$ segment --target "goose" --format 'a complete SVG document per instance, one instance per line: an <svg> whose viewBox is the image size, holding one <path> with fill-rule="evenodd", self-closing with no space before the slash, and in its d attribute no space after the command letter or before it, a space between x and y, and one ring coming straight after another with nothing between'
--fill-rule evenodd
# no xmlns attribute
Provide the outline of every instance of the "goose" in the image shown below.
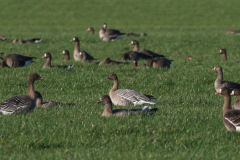
<svg viewBox="0 0 240 160"><path fill-rule="evenodd" d="M99 64L99 62L88 61L87 56L87 54L83 49L79 54L78 56L82 56L82 62L86 63L87 62L88 63L92 63Z"/></svg>
<svg viewBox="0 0 240 160"><path fill-rule="evenodd" d="M227 34L240 34L240 30L231 29L229 30L228 30L224 33Z"/></svg>
<svg viewBox="0 0 240 160"><path fill-rule="evenodd" d="M115 83L114 84L112 88L109 93L111 99L114 105L127 106L132 105L136 106L137 105L141 105L146 103L153 104L157 104L149 99L155 99L153 96L149 95L145 95L137 92L133 90L127 89L118 89L118 84L119 86L118 79L117 75L113 73L114 74L111 74L106 78L111 80Z"/></svg>
<svg viewBox="0 0 240 160"><path fill-rule="evenodd" d="M71 60L70 59L70 55L68 50L65 50L61 53L59 54L66 55L65 61Z"/></svg>
<svg viewBox="0 0 240 160"><path fill-rule="evenodd" d="M133 61L133 68L142 68L146 67L146 64L141 64L143 65L138 66L138 62L136 61L137 60Z"/></svg>
<svg viewBox="0 0 240 160"><path fill-rule="evenodd" d="M51 60L52 58L50 53L45 53L43 57L41 58L46 58L47 59L45 64L44 64L43 68L70 68L68 69L73 68L74 64L67 66L52 66L51 64Z"/></svg>
<svg viewBox="0 0 240 160"><path fill-rule="evenodd" d="M33 62L34 62L33 59L37 57L31 57L25 56L18 54L11 54L7 56L6 56L1 63L1 68L8 67L12 68L15 67L23 67L28 65Z"/></svg>
<svg viewBox="0 0 240 160"><path fill-rule="evenodd" d="M13 43L21 43L19 44L28 43L39 43L43 40L40 38L34 38L30 39L15 39L14 38Z"/></svg>
<svg viewBox="0 0 240 160"><path fill-rule="evenodd" d="M99 36L101 40L106 41L113 40L117 40L122 37L124 37L122 36L126 33L122 33L118 30L112 29L105 29L107 28L107 24L105 22L103 26L103 27L99 32Z"/></svg>
<svg viewBox="0 0 240 160"><path fill-rule="evenodd" d="M226 128L230 131L235 131L240 132L240 110L234 109L231 108L231 100L230 91L229 89L224 87L225 88L220 89L216 94L219 94L224 96L224 102L223 109L222 114L223 112L223 122Z"/></svg>
<svg viewBox="0 0 240 160"><path fill-rule="evenodd" d="M86 31L90 31L90 34L93 35L94 33L94 28L93 27L89 27Z"/></svg>
<svg viewBox="0 0 240 160"><path fill-rule="evenodd" d="M3 35L0 35L0 40L4 41L7 40Z"/></svg>
<svg viewBox="0 0 240 160"><path fill-rule="evenodd" d="M80 43L78 37L76 37L71 40L71 41L75 42L75 47L73 56L75 61L82 61L82 56L78 56L80 51ZM94 60L94 58L87 53L86 52L87 56L87 59L92 60Z"/></svg>
<svg viewBox="0 0 240 160"><path fill-rule="evenodd" d="M140 114L153 114L158 111L158 108L155 108L151 109L151 107L148 107L146 106L140 109L116 109L112 110L112 102L109 96L107 95L105 95L101 97L97 102L97 103L101 103L105 104L105 108L102 114L102 116L107 117L113 116L122 117L129 115L132 115L137 113Z"/></svg>
<svg viewBox="0 0 240 160"><path fill-rule="evenodd" d="M102 62L99 63L99 65L108 64L112 65L119 64L129 64L126 62L122 62L111 60L110 58L106 58L106 60Z"/></svg>
<svg viewBox="0 0 240 160"><path fill-rule="evenodd" d="M233 90L232 91L230 95L232 96L236 95L237 97L237 98L234 103L234 108L240 110L240 89L236 88Z"/></svg>
<svg viewBox="0 0 240 160"><path fill-rule="evenodd" d="M212 71L214 71L218 72L218 76L216 80L215 81L214 86L217 93L220 89L225 87L231 90L235 89L236 88L240 88L240 84L228 81L223 81L223 73L222 68L221 66L217 66L213 68Z"/></svg>
<svg viewBox="0 0 240 160"><path fill-rule="evenodd" d="M76 104L72 103L62 103L54 101L44 102L43 101L42 95L37 91L35 91L36 97L36 105L37 107L48 108L56 106L65 106L63 105L72 106Z"/></svg>
<svg viewBox="0 0 240 160"><path fill-rule="evenodd" d="M123 61L128 60L132 60L147 59L151 59L152 57L153 56L149 56L145 54L135 51L130 51L125 53L121 56L121 60L125 60Z"/></svg>
<svg viewBox="0 0 240 160"><path fill-rule="evenodd" d="M25 113L34 110L34 109L36 105L36 98L34 88L34 81L44 79L41 77L36 73L31 73L33 74L30 74L28 82L28 90L27 95L14 96L14 97L8 99L1 103L0 104L0 112L4 115L8 115L20 113Z"/></svg>
<svg viewBox="0 0 240 160"><path fill-rule="evenodd" d="M145 33L141 33L139 34L131 32L126 35L128 36L133 36L138 37L143 36L147 36L147 34Z"/></svg>
<svg viewBox="0 0 240 160"><path fill-rule="evenodd" d="M222 58L221 62L227 61L227 56L226 49L222 49L217 53L222 54L223 54L223 58Z"/></svg>
<svg viewBox="0 0 240 160"><path fill-rule="evenodd" d="M153 66L153 68L161 68L166 67L170 68L171 64L173 60L170 60L166 58L158 58L153 60L152 58L151 60L147 61L146 65L149 66Z"/></svg>
<svg viewBox="0 0 240 160"><path fill-rule="evenodd" d="M144 50L139 50L139 42L136 40L132 40L134 41L130 41L132 42L128 45L135 45L134 49L132 50L135 51L136 51L147 55L154 58L159 57L166 57L164 55L160 55L149 50L143 49Z"/></svg>
<svg viewBox="0 0 240 160"><path fill-rule="evenodd" d="M187 56L187 60L192 60L192 57L191 56Z"/></svg>

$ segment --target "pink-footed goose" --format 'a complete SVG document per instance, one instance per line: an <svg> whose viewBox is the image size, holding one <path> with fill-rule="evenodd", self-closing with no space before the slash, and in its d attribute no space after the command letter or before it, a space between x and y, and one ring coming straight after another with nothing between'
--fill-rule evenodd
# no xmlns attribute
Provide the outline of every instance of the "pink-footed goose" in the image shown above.
<svg viewBox="0 0 240 160"><path fill-rule="evenodd" d="M240 132L240 110L236 109L232 109L231 106L231 100L230 91L229 89L224 87L225 88L220 89L216 94L219 94L224 96L224 103L222 112L223 114L223 122L226 128L230 131L235 131Z"/></svg>
<svg viewBox="0 0 240 160"><path fill-rule="evenodd" d="M145 54L154 58L159 57L166 57L164 55L160 55L156 53L149 50L143 49L144 50L139 50L139 42L136 40L132 40L134 41L130 41L132 42L128 45L135 45L134 49L132 50L135 51Z"/></svg>
<svg viewBox="0 0 240 160"><path fill-rule="evenodd" d="M1 63L1 68L8 67L12 68L13 67L23 67L28 65L33 62L34 62L33 59L37 57L31 57L25 56L18 54L11 54L7 56L6 56Z"/></svg>
<svg viewBox="0 0 240 160"><path fill-rule="evenodd" d="M97 103L101 103L105 104L105 106L104 110L102 114L102 116L107 117L113 116L122 117L129 115L138 114L153 114L159 110L156 108L151 109L151 107L148 107L146 106L140 109L116 109L112 110L112 102L109 96L107 95L105 95L101 97L97 102Z"/></svg>
<svg viewBox="0 0 240 160"><path fill-rule="evenodd" d="M39 43L43 40L40 38L34 38L30 39L15 39L14 38L13 43L21 43L19 44L28 43Z"/></svg>
<svg viewBox="0 0 240 160"><path fill-rule="evenodd" d="M90 27L85 31L89 31L92 36L94 33L94 28L92 27Z"/></svg>
<svg viewBox="0 0 240 160"><path fill-rule="evenodd" d="M106 41L113 40L117 40L122 37L124 37L122 36L126 33L122 33L118 30L112 29L107 29L107 25L108 24L104 23L103 27L99 32L99 36L101 40Z"/></svg>
<svg viewBox="0 0 240 160"><path fill-rule="evenodd" d="M214 71L218 72L218 76L216 80L215 81L214 86L217 93L220 89L225 87L231 90L235 89L236 88L240 88L240 84L228 81L223 81L223 73L222 68L221 66L217 66L213 68L212 71Z"/></svg>
<svg viewBox="0 0 240 160"><path fill-rule="evenodd" d="M152 59L148 61L147 61L146 65L148 66L152 66L154 68L161 68L166 67L170 68L171 64L173 60L170 60L166 58L158 58L156 59Z"/></svg>
<svg viewBox="0 0 240 160"><path fill-rule="evenodd" d="M0 40L4 41L7 40L3 35L0 35Z"/></svg>
<svg viewBox="0 0 240 160"><path fill-rule="evenodd" d="M75 42L75 47L73 56L75 61L82 61L82 56L79 56L80 50L80 43L78 37L76 37L71 40L71 41ZM94 58L87 53L86 52L87 56L87 59L92 60L94 60Z"/></svg>
<svg viewBox="0 0 240 160"><path fill-rule="evenodd" d="M227 56L226 49L222 49L217 53L222 54L223 54L223 58L222 58L221 62L227 61Z"/></svg>
<svg viewBox="0 0 240 160"><path fill-rule="evenodd" d="M240 34L240 30L232 29L230 29L226 31L225 34Z"/></svg>
<svg viewBox="0 0 240 160"><path fill-rule="evenodd" d="M240 110L240 89L236 88L233 90L232 91L230 95L232 96L236 95L234 96L237 96L237 98L234 103L234 108Z"/></svg>
<svg viewBox="0 0 240 160"><path fill-rule="evenodd" d="M139 34L131 32L126 35L128 36L138 37L143 36L147 36L147 34L145 33L141 33Z"/></svg>
<svg viewBox="0 0 240 160"><path fill-rule="evenodd" d="M48 108L56 106L72 106L76 104L73 103L62 103L54 101L44 102L43 101L42 95L37 91L35 91L36 97L36 103L37 107Z"/></svg>
<svg viewBox="0 0 240 160"><path fill-rule="evenodd" d="M65 50L61 53L59 54L66 55L65 61L71 60L70 59L70 55L68 50Z"/></svg>
<svg viewBox="0 0 240 160"><path fill-rule="evenodd" d="M74 64L66 66L52 66L51 64L51 60L52 58L50 53L45 53L43 57L41 58L46 58L46 62L43 67L44 68L70 68L68 69L73 68Z"/></svg>
<svg viewBox="0 0 240 160"><path fill-rule="evenodd" d="M0 112L4 115L8 115L20 113L25 113L30 111L34 109L36 105L36 98L34 88L34 81L43 79L37 73L33 73L29 76L28 85L28 90L27 95L15 96L4 101L5 102L0 103Z"/></svg>
<svg viewBox="0 0 240 160"><path fill-rule="evenodd" d="M151 99L155 99L153 96L149 95L142 94L137 92L133 90L127 89L118 89L118 84L119 86L118 79L118 78L116 74L111 74L106 78L112 80L114 84L112 88L109 93L109 94L114 105L127 106L132 105L136 106L137 105L141 105L147 103L152 104L156 104L155 102L151 101Z"/></svg>

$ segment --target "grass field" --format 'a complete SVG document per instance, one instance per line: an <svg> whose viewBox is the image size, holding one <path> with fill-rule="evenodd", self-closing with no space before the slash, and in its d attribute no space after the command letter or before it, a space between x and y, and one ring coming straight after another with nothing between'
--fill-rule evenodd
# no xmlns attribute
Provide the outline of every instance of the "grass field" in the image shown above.
<svg viewBox="0 0 240 160"><path fill-rule="evenodd" d="M1 83L0 88L0 98L1 102L13 96L26 94L29 73L36 72L45 79L35 83L35 89L41 93L45 101L54 100L60 102L74 103L78 105L71 107L58 107L46 109L37 108L30 114L14 116L0 116L0 159L133 159L231 159L236 160L240 158L240 133L227 131L222 122L222 116L223 96L215 95L214 82L218 74L210 70L216 66L222 66L225 80L240 82L239 72L240 64L233 62L240 59L240 35L225 35L224 32L229 29L240 29L239 14L239 0L204 0L200 1L184 0L179 1L169 0L162 1L154 0L149 2L142 0L107 0L103 1L95 0L70 1L36 0L31 1L23 0L19 1L15 0L8 1L0 0L1 8L0 35L4 35L9 41L0 41L0 51L6 55L14 53L37 57L36 63L23 68L0 68ZM121 88L126 88L153 95L157 98L155 107L160 108L155 116L134 116L122 118L114 117L106 118L100 117L105 105L95 103L102 96L109 93L113 83L105 78L112 73L117 73ZM133 70L132 65L100 66L78 62L72 59L74 44L70 40L76 36L80 38L80 48L85 50L89 53L98 61L103 61L108 57L119 61L122 54L134 48L128 45L134 38L140 42L140 49L148 49L164 55L174 61L170 69L158 69L148 68ZM106 21L108 28L118 29L125 33L132 32L141 33L146 32L148 36L133 38L126 37L114 42L104 42L99 39L98 32ZM41 58L46 52L51 52L53 59L51 64L60 65L74 64L74 68L70 70L62 69L41 69L46 60ZM12 40L16 38L26 39L39 37L44 39L40 44L13 44ZM220 63L222 56L216 53L222 48L227 48L228 62ZM64 62L64 56L59 54L66 49L71 52L71 61ZM95 35L91 36L86 30L90 26L94 27ZM187 55L192 55L193 61L187 61L186 59ZM112 106L116 108L129 108L127 107ZM144 59L139 64L147 63Z"/></svg>

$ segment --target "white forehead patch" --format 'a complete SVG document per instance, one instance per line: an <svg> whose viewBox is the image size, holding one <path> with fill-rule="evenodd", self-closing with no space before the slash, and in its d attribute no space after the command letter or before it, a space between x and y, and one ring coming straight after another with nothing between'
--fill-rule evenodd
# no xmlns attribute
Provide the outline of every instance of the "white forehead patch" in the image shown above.
<svg viewBox="0 0 240 160"><path fill-rule="evenodd" d="M75 38L72 39L75 40Z"/></svg>
<svg viewBox="0 0 240 160"><path fill-rule="evenodd" d="M222 50L218 51L221 52L222 52Z"/></svg>
<svg viewBox="0 0 240 160"><path fill-rule="evenodd" d="M47 54L43 55L46 56L46 55Z"/></svg>
<svg viewBox="0 0 240 160"><path fill-rule="evenodd" d="M222 89L218 90L221 92L219 93L222 93Z"/></svg>
<svg viewBox="0 0 240 160"><path fill-rule="evenodd" d="M79 52L80 55L83 53Z"/></svg>
<svg viewBox="0 0 240 160"><path fill-rule="evenodd" d="M131 41L131 44L133 44L133 41Z"/></svg>
<svg viewBox="0 0 240 160"><path fill-rule="evenodd" d="M65 51L62 52L65 53Z"/></svg>
<svg viewBox="0 0 240 160"><path fill-rule="evenodd" d="M233 96L234 94L234 89L232 92Z"/></svg>

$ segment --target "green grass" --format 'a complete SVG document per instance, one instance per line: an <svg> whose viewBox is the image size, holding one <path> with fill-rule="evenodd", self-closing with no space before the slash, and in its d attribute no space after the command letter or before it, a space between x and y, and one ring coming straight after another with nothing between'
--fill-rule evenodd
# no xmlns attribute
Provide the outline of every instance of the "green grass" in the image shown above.
<svg viewBox="0 0 240 160"><path fill-rule="evenodd" d="M240 83L239 72L240 67L238 63L232 63L240 59L240 36L234 35L223 35L227 29L240 29L239 17L240 13L237 0L229 1L208 0L196 1L187 0L177 1L172 0L147 2L142 0L100 1L95 0L81 1L72 0L68 1L60 0L56 2L50 0L18 1L14 0L8 1L0 0L1 8L0 13L1 17L0 34L5 36L10 41L0 41L0 52L7 54L17 53L37 57L36 63L23 68L6 68L0 69L1 84L0 89L0 102L13 96L26 94L28 75L33 72L37 72L45 80L35 82L35 89L41 93L45 101L54 100L59 102L74 103L78 105L71 107L58 107L46 109L36 108L34 112L24 115L0 116L0 159L239 159L240 139L239 133L227 131L222 122L222 115L223 97L215 95L214 82L218 74L210 70L214 67L221 64L224 74L224 79ZM157 99L155 107L159 108L159 112L154 116L135 116L123 118L112 117L108 118L101 117L104 106L95 102L102 96L109 93L113 83L105 78L112 73L117 73L120 83L120 88L132 89L142 93L154 95ZM80 48L87 51L98 61L103 61L107 57L118 61L122 54L134 48L128 45L134 38L140 42L140 49L145 48L164 55L174 61L170 69L157 69L149 68L134 70L131 65L99 66L92 64L83 64L72 59L74 44L70 40L76 36L80 38ZM147 37L130 38L126 37L114 42L101 42L97 33L106 21L108 28L118 29L124 32L148 33ZM41 69L46 60L41 58L46 52L50 52L53 58L52 64L61 65L74 64L74 68L70 70L62 69ZM44 38L40 44L13 44L12 40L16 38L26 39L37 37ZM227 48L228 58L227 63L220 63L222 56L216 53L223 48ZM65 48L71 52L71 61L65 62L61 53ZM91 36L86 30L90 26L94 27L95 35ZM186 55L192 55L193 61L186 61ZM141 60L139 65L147 61ZM117 105L113 108L122 108Z"/></svg>

